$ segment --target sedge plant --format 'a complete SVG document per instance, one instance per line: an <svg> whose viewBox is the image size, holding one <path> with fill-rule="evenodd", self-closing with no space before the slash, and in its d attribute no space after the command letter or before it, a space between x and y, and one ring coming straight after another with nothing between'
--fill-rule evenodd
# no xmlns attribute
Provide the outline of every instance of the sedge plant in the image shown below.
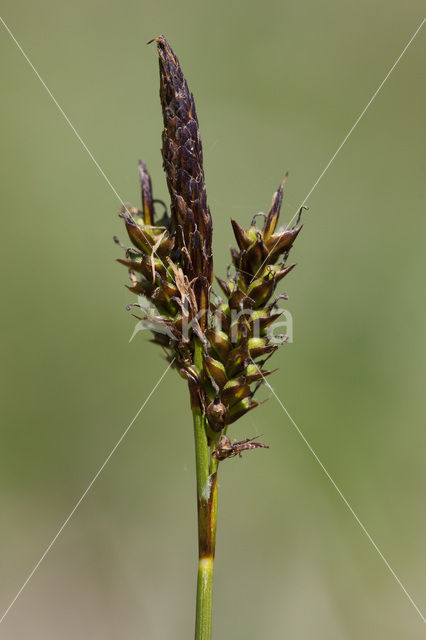
<svg viewBox="0 0 426 640"><path fill-rule="evenodd" d="M120 212L132 246L125 249L125 257L118 260L128 269L130 279L129 290L146 301L128 305L140 311L135 314L141 324L152 331L152 340L163 349L170 364L188 383L195 442L199 550L196 607L195 640L211 640L212 587L217 517L218 469L223 462L247 450L268 447L252 438L233 443L227 433L231 424L261 404L254 398L258 389L273 371L265 369L265 362L286 340L284 335L280 341L271 333L272 326L281 314L277 302L286 295L276 295L277 285L296 265L287 263L289 252L301 228L299 221L291 228L277 227L286 176L277 189L267 214L256 214L247 229L231 220L237 246L231 249L232 264L225 279L216 278L221 295L213 291L212 218L207 201L201 142L195 104L177 58L164 36L153 39L158 48L160 77L160 96L163 115L162 158L170 199L170 216L164 204L153 198L151 180L144 161L138 162L142 204L140 209L127 204ZM263 215L263 225L257 226L258 215Z"/></svg>

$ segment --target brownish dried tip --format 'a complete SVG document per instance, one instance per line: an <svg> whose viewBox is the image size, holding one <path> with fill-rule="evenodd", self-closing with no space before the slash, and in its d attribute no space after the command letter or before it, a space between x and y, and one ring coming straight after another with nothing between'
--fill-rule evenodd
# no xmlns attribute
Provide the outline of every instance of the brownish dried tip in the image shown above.
<svg viewBox="0 0 426 640"><path fill-rule="evenodd" d="M266 242L274 232L277 224L280 212L283 196L283 192L284 186L288 176L288 171L284 177L278 189L275 193L272 200L271 207L266 218L263 230L263 235Z"/></svg>
<svg viewBox="0 0 426 640"><path fill-rule="evenodd" d="M154 214L151 179L145 163L141 160L139 162L139 174L141 189L143 220L146 225L154 225Z"/></svg>

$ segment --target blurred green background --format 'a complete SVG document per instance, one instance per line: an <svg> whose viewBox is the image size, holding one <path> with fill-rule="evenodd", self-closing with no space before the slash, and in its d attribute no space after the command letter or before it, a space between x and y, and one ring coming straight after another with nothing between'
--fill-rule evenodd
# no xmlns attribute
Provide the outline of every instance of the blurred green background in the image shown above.
<svg viewBox="0 0 426 640"><path fill-rule="evenodd" d="M123 199L138 203L137 159L143 156L151 172L156 196L167 199L160 154L161 119L156 51L144 42L164 32L179 56L197 103L204 148L208 195L214 219L216 273L224 274L231 242L230 216L247 225L254 213L266 209L285 170L290 169L282 222L290 219L422 19L421 2L252 2L136 1L4 2L1 14ZM285 283L294 324L294 341L275 356L275 390L419 607L425 611L425 396L424 200L425 26L310 198L305 227L294 249L298 267ZM129 344L135 322L124 307L133 298L124 287L127 272L113 261L120 253L111 236L126 237L117 215L119 203L3 27L0 32L2 161L2 378L0 608L3 612L164 370L163 357L142 332ZM425 625L273 397L232 429L233 438L261 435L272 447L222 464L214 605L215 639L415 640L425 637ZM0 627L1 639L186 639L192 637L196 561L194 464L191 420L185 383L174 373L168 374Z"/></svg>

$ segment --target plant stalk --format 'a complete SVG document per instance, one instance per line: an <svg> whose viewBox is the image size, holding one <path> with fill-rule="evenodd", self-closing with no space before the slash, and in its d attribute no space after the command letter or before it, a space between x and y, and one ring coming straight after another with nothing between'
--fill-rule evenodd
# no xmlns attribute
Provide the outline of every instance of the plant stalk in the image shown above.
<svg viewBox="0 0 426 640"><path fill-rule="evenodd" d="M198 404L192 408L193 415L196 461L198 528L198 536L199 556L197 586L196 607L195 640L211 640L212 600L212 589L217 517L217 461L210 455L207 431L207 420ZM197 339L195 343L194 364L201 373L203 369L202 343ZM211 449L215 448L213 442Z"/></svg>

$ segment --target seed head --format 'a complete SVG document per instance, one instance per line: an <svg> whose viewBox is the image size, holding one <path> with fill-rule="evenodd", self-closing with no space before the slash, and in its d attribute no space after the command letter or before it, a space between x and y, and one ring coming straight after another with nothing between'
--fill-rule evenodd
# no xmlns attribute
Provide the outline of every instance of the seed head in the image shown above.
<svg viewBox="0 0 426 640"><path fill-rule="evenodd" d="M213 268L212 247L212 220L207 201L199 125L193 95L189 90L178 59L163 35L151 40L157 45L160 73L160 96L163 115L162 156L170 198L170 219L165 211L159 220L156 209L160 201L153 199L151 180L144 161L139 163L142 209L126 205L121 212L132 246L120 262L128 268L131 284L128 289L152 302L153 310L136 304L146 316L135 316L153 331L155 342L162 346L170 360L189 384L192 405L200 407L210 426L208 437L212 445L213 456L218 460L234 456L245 450L267 446L249 439L233 444L225 434L226 427L262 403L253 400L255 393L273 371L264 368L265 361L286 341L285 335L279 344L271 336L271 327L281 314L277 307L278 299L288 299L285 294L276 295L277 284L294 269L294 264L287 265L288 255L301 229L299 218L294 228L279 228L278 223L286 176L277 189L268 212L261 227L257 227L257 214L245 230L235 219L231 221L237 248L231 248L232 264L225 279L216 278L224 298L211 294ZM204 351L202 369L194 364L194 340L202 341Z"/></svg>

